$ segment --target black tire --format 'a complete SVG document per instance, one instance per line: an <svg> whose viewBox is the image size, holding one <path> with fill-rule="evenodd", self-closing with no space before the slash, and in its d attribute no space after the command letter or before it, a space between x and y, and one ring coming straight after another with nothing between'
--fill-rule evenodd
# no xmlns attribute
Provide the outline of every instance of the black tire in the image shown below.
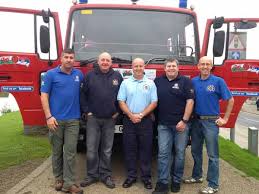
<svg viewBox="0 0 259 194"><path fill-rule="evenodd" d="M77 147L77 152L80 153L85 153L86 151L86 121L85 121L81 119L80 121L80 125L78 138Z"/></svg>

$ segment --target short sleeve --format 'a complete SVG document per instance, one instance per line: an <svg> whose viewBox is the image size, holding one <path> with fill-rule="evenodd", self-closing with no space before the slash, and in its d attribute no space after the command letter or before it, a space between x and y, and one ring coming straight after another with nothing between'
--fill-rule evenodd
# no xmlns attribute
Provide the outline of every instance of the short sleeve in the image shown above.
<svg viewBox="0 0 259 194"><path fill-rule="evenodd" d="M125 80L121 82L123 83L121 83L117 97L117 100L120 101L124 101L125 103L126 99L126 86L125 81Z"/></svg>
<svg viewBox="0 0 259 194"><path fill-rule="evenodd" d="M157 93L157 89L155 84L152 80L151 91L151 102L157 102L158 100Z"/></svg>
<svg viewBox="0 0 259 194"><path fill-rule="evenodd" d="M194 95L194 90L192 82L189 78L186 78L185 83L185 87L184 85L185 89L186 90L184 90L186 95L186 99L194 99L195 98Z"/></svg>
<svg viewBox="0 0 259 194"><path fill-rule="evenodd" d="M41 92L48 93L48 95L51 91L52 75L50 71L48 71L44 76L41 82Z"/></svg>
<svg viewBox="0 0 259 194"><path fill-rule="evenodd" d="M224 80L222 79L219 80L219 85L221 97L221 99L226 100L230 99L232 96L232 95Z"/></svg>

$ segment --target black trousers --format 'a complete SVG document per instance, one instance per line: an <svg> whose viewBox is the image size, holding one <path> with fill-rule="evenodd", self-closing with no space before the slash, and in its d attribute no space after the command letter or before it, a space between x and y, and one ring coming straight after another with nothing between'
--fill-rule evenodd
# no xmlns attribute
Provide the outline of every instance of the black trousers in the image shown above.
<svg viewBox="0 0 259 194"><path fill-rule="evenodd" d="M151 172L152 152L153 132L153 128L152 121L150 117L144 117L141 122L136 124L132 123L128 117L125 117L123 121L124 128L123 129L123 137L124 155L128 179L137 179L137 173L138 157L140 161L141 179L144 180L151 180Z"/></svg>

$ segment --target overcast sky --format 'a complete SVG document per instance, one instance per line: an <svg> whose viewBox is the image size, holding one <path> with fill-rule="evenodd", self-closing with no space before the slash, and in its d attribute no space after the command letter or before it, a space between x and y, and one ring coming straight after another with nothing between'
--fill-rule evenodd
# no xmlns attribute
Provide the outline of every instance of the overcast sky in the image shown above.
<svg viewBox="0 0 259 194"><path fill-rule="evenodd" d="M259 17L257 4L258 0L248 0L244 1L230 0L188 0L188 8L191 4L195 6L195 10L197 14L201 34L204 30L203 29L207 18L214 18L215 16L234 17L239 17L243 18L248 17ZM34 9L38 9L40 10L50 8L50 10L58 12L60 17L62 32L64 37L65 30L65 26L67 22L67 19L69 8L72 4L72 0L0 0L0 6L14 7L18 7ZM173 7L178 6L180 0L139 0L137 4L156 5L165 6L169 6ZM131 0L88 0L89 3L116 3L120 4L131 3Z"/></svg>

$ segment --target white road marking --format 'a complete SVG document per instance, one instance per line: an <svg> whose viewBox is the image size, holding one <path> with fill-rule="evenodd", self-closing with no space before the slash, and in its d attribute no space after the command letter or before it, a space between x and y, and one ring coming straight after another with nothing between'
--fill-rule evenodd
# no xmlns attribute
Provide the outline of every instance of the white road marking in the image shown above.
<svg viewBox="0 0 259 194"><path fill-rule="evenodd" d="M250 119L246 118L243 118L249 121L255 122L259 123L259 121L257 120Z"/></svg>

